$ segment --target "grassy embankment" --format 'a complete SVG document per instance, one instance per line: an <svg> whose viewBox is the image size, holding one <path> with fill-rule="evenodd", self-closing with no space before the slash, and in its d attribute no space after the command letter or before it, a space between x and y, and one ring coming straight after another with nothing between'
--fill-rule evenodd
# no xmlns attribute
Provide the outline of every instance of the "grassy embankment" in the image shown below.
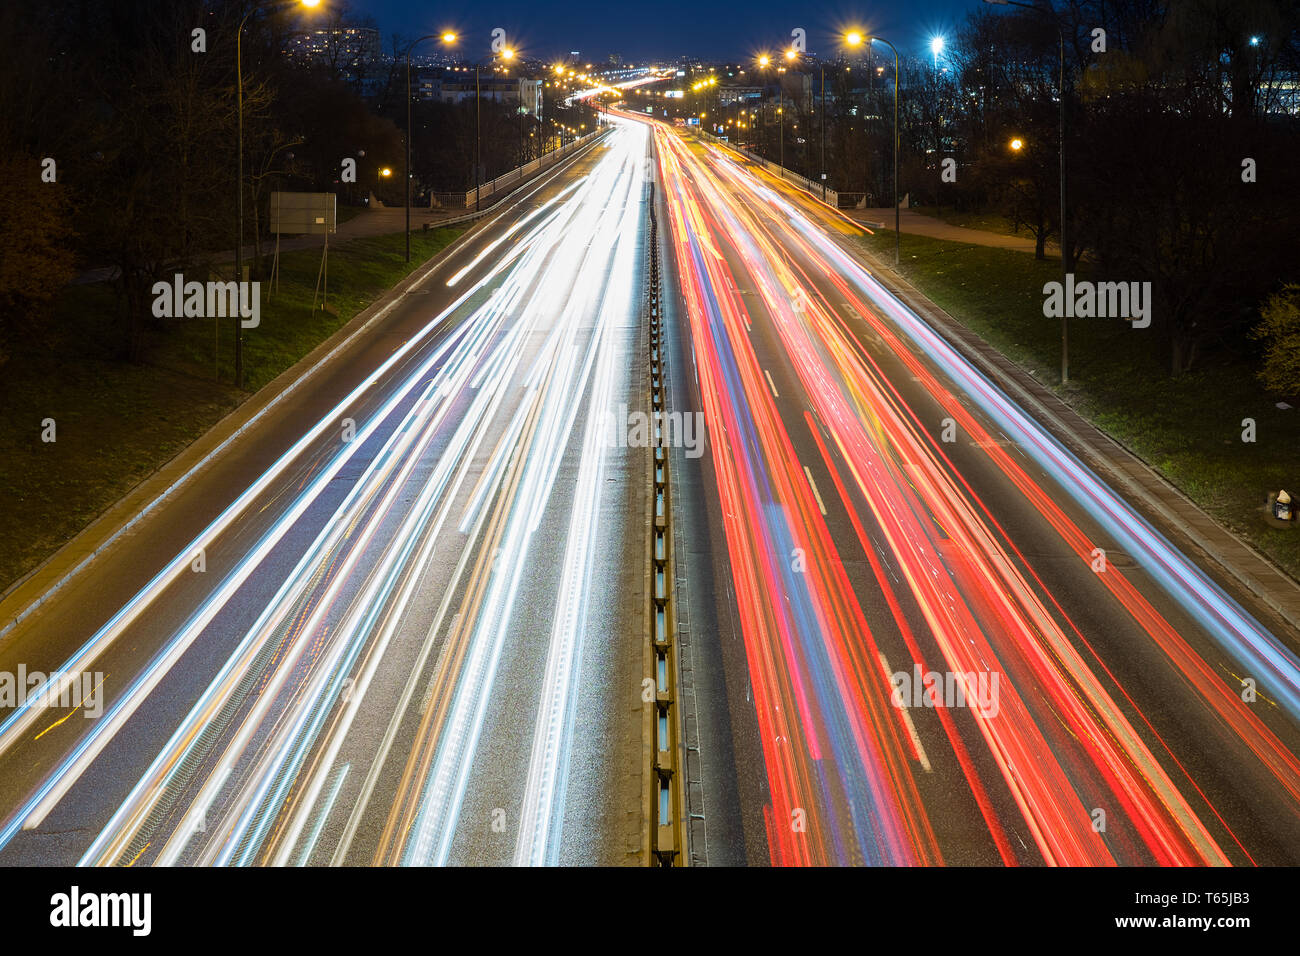
<svg viewBox="0 0 1300 956"><path fill-rule="evenodd" d="M69 286L61 292L52 318L42 335L15 348L0 372L0 397L4 410L4 427L0 429L0 486L8 491L7 507L0 509L0 590L40 563L128 491L191 443L251 394L291 366L463 231L457 227L412 233L412 264L404 262L403 234L354 239L331 246L329 258L329 310L312 312L312 301L320 259L319 249L282 253L280 288L268 303L264 284L260 327L245 332L246 392L232 387L232 327L223 319L214 350L214 321L205 319L157 320L145 364L116 361L121 339L120 309L112 284ZM55 419L57 441L42 442L42 421ZM216 350L220 355L220 377L216 378Z"/></svg>
<svg viewBox="0 0 1300 956"><path fill-rule="evenodd" d="M1113 320L1078 319L1070 323L1071 382L1065 397L1074 408L1137 454L1216 519L1245 538L1294 576L1300 576L1300 530L1271 528L1263 518L1268 491L1284 487L1295 495L1300 488L1300 409L1280 410L1255 377L1256 368L1245 361L1223 361L1173 378L1168 373L1168 353L1158 337ZM946 311L1041 381L1059 388L1060 325L1042 316L1043 283L1059 278L1059 261L1039 261L1022 252L948 242L904 234L901 238L902 271L908 280ZM892 260L893 234L885 230L863 240L884 263ZM1258 437L1254 443L1242 442L1242 420L1254 418Z"/></svg>

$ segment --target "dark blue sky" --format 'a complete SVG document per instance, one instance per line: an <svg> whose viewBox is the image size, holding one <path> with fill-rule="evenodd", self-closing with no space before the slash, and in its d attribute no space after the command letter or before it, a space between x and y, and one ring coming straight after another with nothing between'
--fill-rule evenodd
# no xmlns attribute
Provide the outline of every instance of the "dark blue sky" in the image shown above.
<svg viewBox="0 0 1300 956"><path fill-rule="evenodd" d="M982 6L981 0L908 0L890 3L843 3L839 0L811 5L773 0L670 0L637 2L582 0L531 2L516 0L470 3L459 0L350 0L355 10L375 17L389 47L388 35L436 32L451 23L466 39L465 54L487 55L492 28L503 27L511 44L543 58L574 48L591 57L616 52L631 60L687 54L716 57L744 55L786 43L794 26L807 30L809 52L828 51L833 33L851 24L865 27L894 42L902 52L928 53L929 38L936 32L952 33L968 11Z"/></svg>

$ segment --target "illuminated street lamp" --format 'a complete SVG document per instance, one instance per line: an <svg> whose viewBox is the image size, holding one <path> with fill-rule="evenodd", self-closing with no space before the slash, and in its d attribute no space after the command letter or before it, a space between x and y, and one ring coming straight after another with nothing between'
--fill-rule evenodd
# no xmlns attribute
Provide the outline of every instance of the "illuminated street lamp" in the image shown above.
<svg viewBox="0 0 1300 956"><path fill-rule="evenodd" d="M476 102L476 139L475 162L475 210L480 211L481 148L481 101L479 72L484 60L475 64ZM506 47L500 51L500 55L503 60L510 61L514 56L513 49ZM571 76L573 71L569 71Z"/></svg>
<svg viewBox="0 0 1300 956"><path fill-rule="evenodd" d="M411 87L411 52L415 46L427 39L439 39L446 44L453 44L458 37L448 30L440 34L432 34L420 37L410 44L406 51L406 78L407 86L406 95L407 113L405 179L405 202L406 206L405 219L405 262L410 263L411 170L411 146L413 131L411 113L412 92Z"/></svg>
<svg viewBox="0 0 1300 956"><path fill-rule="evenodd" d="M898 125L899 93L899 59L897 50L892 43L880 37L851 32L843 37L849 46L857 46L864 42L882 42L890 48L894 55L895 64L894 79L894 121L893 144L893 183L895 218L895 266L900 262L900 218L898 198L898 154L899 148Z"/></svg>
<svg viewBox="0 0 1300 956"><path fill-rule="evenodd" d="M242 60L242 32L249 18L263 7L255 4L242 18L237 28L236 47L238 153L237 162L237 239L235 251L236 281L243 281L242 264L243 218L243 149ZM243 389L242 323L237 315L235 321L235 387ZM296 0L306 7L314 8L320 5L321 0ZM282 6L292 6L295 0L282 0Z"/></svg>
<svg viewBox="0 0 1300 956"><path fill-rule="evenodd" d="M778 91L779 147L779 164L784 171L784 126L783 103L783 80L779 79ZM792 48L785 51L785 59L792 63L797 60L798 52Z"/></svg>
<svg viewBox="0 0 1300 956"><path fill-rule="evenodd" d="M1065 77L1065 46L1064 29L1053 12L1018 0L985 0L986 3L1021 7L1051 16L1058 30L1059 42L1059 170L1060 192L1059 202L1061 260L1063 288L1068 282L1070 250L1067 239L1066 196L1066 100ZM1068 320L1063 309L1062 314L1062 338L1061 381L1063 386L1069 382L1068 342Z"/></svg>
<svg viewBox="0 0 1300 956"><path fill-rule="evenodd" d="M760 147L763 159L766 160L766 153L767 123L766 119L767 115L766 82L767 69L771 63L771 57L763 53L756 59L763 77L762 115L761 122L762 138L760 142Z"/></svg>

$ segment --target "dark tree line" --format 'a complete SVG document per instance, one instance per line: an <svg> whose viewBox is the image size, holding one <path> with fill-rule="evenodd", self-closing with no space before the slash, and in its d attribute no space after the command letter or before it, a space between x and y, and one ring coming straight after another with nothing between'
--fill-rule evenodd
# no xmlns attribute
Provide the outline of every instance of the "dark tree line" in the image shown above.
<svg viewBox="0 0 1300 956"><path fill-rule="evenodd" d="M1168 347L1170 371L1179 375L1207 357L1254 354L1250 332L1268 298L1300 278L1300 182L1300 129L1295 84L1300 83L1300 0L1041 0L1038 11L996 6L974 9L937 70L928 56L903 62L901 82L899 189L912 203L1000 213L1035 237L1038 257L1059 255L1060 232L1058 141L1060 26L1065 42L1069 259L1095 271L1101 279L1153 282L1155 328ZM878 54L873 60L827 65L826 165L832 189L867 194L868 205L892 204L893 60ZM812 131L805 144L794 143L786 127L785 163L813 180L822 170L819 118L797 106L787 120ZM776 128L770 124L754 132L769 159L776 155ZM942 179L942 160L956 160L956 183ZM811 108L819 109L820 75L813 68ZM1254 182L1243 181L1244 161L1253 159ZM1102 51L1095 30L1106 32Z"/></svg>
<svg viewBox="0 0 1300 956"><path fill-rule="evenodd" d="M337 192L340 203L362 204L373 189L391 204L403 202L401 173L405 156L405 39L393 38L397 58L361 64L343 47L307 62L284 54L290 37L302 29L367 23L335 0L322 25L292 5L236 0L45 0L37 4L0 4L0 169L7 187L0 202L0 364L13 337L39 335L47 329L52 297L83 268L112 269L121 308L120 357L139 362L162 327L151 315L152 284L179 271L201 276L230 255L236 241L237 172L236 31L243 17L244 208L243 243L261 250L268 236L269 193L278 189ZM420 101L414 106L414 195L473 187L474 102L450 105ZM534 120L485 98L482 113L484 176L489 179L516 165L543 137ZM343 159L356 160L356 183L341 182ZM55 161L55 182L41 182L42 160ZM253 278L260 278L265 259L253 256ZM379 97L364 97L378 83Z"/></svg>

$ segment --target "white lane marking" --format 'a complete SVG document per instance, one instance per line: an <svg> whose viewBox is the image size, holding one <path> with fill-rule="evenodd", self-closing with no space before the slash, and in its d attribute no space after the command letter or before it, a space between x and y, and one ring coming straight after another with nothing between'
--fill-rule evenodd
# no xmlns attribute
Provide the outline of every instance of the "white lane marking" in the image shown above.
<svg viewBox="0 0 1300 956"><path fill-rule="evenodd" d="M815 497L822 515L826 516L827 512L824 504L808 466L803 466L807 479Z"/></svg>
<svg viewBox="0 0 1300 956"><path fill-rule="evenodd" d="M899 709L916 750L923 769L926 773L932 772L932 768L913 722L906 706L897 709ZM885 671L887 678L892 675L892 671L883 652L878 652L878 656Z"/></svg>
<svg viewBox="0 0 1300 956"><path fill-rule="evenodd" d="M779 398L779 394L776 388L768 370L764 369L764 373L767 379L770 388L775 398Z"/></svg>

